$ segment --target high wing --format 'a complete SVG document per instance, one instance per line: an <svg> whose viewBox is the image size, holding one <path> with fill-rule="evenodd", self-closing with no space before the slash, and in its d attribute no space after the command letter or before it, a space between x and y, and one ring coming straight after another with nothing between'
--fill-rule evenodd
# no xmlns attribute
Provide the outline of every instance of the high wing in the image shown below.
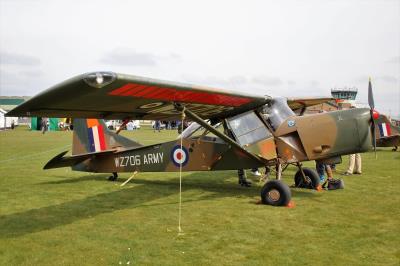
<svg viewBox="0 0 400 266"><path fill-rule="evenodd" d="M309 97L311 98L288 98L287 101L290 108L294 111L307 107L316 105L320 104L334 100L334 98L330 97L317 97L313 98Z"/></svg>
<svg viewBox="0 0 400 266"><path fill-rule="evenodd" d="M59 117L84 118L121 119L177 120L181 118L180 112L176 111L174 104L182 104L197 114L203 119L222 118L230 116L260 107L269 101L268 97L250 95L230 91L146 78L109 72L95 72L85 74L72 78L49 89L32 98L9 112L6 116L20 116Z"/></svg>

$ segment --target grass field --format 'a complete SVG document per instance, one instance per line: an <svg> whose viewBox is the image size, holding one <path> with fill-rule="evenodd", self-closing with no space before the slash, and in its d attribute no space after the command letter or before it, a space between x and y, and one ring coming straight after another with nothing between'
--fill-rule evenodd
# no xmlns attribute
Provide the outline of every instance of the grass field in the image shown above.
<svg viewBox="0 0 400 266"><path fill-rule="evenodd" d="M363 175L344 177L346 186L344 190L318 192L301 189L292 189L292 200L297 204L295 208L274 207L257 205L261 184L256 182L251 188L238 187L236 171L184 173L183 184L182 235L178 236L178 218L179 180L178 173L141 173L123 188L119 186L130 174L121 174L118 182L105 181L108 174L94 174L74 172L67 168L43 171L42 167L47 161L60 152L70 148L72 136L71 132L49 132L44 135L21 128L14 131L0 132L0 265L220 265L400 265L400 179L400 152L393 152L388 149L379 149L377 161L373 153L363 154ZM155 134L149 129L142 129L138 131L121 133L145 144L149 144L175 138L177 132L167 131ZM293 183L294 168L289 168L284 174L284 180L288 185ZM338 165L338 173L344 172L347 163L347 155L342 165Z"/></svg>

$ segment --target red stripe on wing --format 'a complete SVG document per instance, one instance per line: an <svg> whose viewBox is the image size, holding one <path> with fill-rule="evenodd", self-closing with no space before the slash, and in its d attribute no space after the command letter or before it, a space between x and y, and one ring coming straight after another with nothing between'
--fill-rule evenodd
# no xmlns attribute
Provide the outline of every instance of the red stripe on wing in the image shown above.
<svg viewBox="0 0 400 266"><path fill-rule="evenodd" d="M120 95L128 91L134 87L136 85L134 84L128 83L130 84L127 84L119 88L114 90L109 93L111 95Z"/></svg>
<svg viewBox="0 0 400 266"><path fill-rule="evenodd" d="M126 96L137 97L148 99L154 99L168 101L172 101L185 102L207 104L213 105L234 106L240 106L247 103L251 102L251 99L243 97L231 96L223 94L207 92L200 92L184 90L178 90L171 88L162 87L154 86L150 86L139 84L129 83L108 93L110 95Z"/></svg>
<svg viewBox="0 0 400 266"><path fill-rule="evenodd" d="M131 93L139 91L144 89L145 87L141 86L143 85L135 84L131 84L130 89L118 95L123 96L131 96Z"/></svg>

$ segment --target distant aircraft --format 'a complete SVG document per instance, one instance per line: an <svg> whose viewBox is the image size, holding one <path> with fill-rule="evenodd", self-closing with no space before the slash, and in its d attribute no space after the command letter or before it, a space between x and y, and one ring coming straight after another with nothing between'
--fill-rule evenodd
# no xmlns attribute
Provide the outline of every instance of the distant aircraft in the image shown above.
<svg viewBox="0 0 400 266"><path fill-rule="evenodd" d="M43 169L71 166L73 170L99 173L113 173L112 180L116 180L118 172L150 172L205 171L247 169L264 166L275 172L277 180L268 180L261 190L262 203L277 206L288 205L291 197L291 192L288 186L280 180L283 171L289 163L299 168L294 178L296 186L316 189L319 185L319 177L314 170L302 167L302 161L316 160L326 163L341 163L341 155L364 152L370 149L375 136L373 118L378 116L375 111L371 84L369 83L369 107L303 116L298 116L292 111L332 99L330 98L275 98L252 95L216 89L108 72L94 72L75 77L53 87L32 98L9 112L7 116L33 116L87 118L89 119L75 119L74 126L72 156L65 156L66 152L61 153L48 162ZM101 119L118 119L126 121L135 119L156 120L175 120L186 119L194 121L181 135L179 139L163 143L144 146L108 130ZM220 124L223 130L216 129Z"/></svg>
<svg viewBox="0 0 400 266"><path fill-rule="evenodd" d="M392 125L390 121L386 115L380 114L378 119L375 121L377 125L375 132L377 137L376 139L377 143L377 147L393 147L392 151L397 151L400 141L400 127Z"/></svg>

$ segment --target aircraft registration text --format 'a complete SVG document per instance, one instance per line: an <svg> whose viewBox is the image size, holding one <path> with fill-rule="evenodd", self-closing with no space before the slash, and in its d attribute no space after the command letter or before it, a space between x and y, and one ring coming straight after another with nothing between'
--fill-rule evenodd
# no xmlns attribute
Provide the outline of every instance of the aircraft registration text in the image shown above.
<svg viewBox="0 0 400 266"><path fill-rule="evenodd" d="M116 167L136 166L154 164L158 164L163 163L163 152L159 152L161 153L150 153L142 155L141 155L120 156L115 158L115 163Z"/></svg>

